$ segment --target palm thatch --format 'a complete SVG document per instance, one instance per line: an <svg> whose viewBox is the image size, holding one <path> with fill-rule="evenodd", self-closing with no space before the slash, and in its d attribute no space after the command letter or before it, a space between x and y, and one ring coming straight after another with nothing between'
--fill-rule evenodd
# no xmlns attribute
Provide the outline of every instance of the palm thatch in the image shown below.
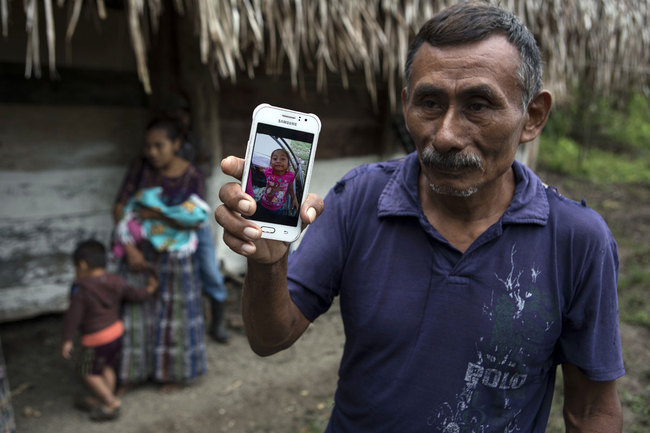
<svg viewBox="0 0 650 433"><path fill-rule="evenodd" d="M287 67L293 85L298 86L300 74L306 70L315 70L318 91L327 91L327 72L338 74L346 86L351 73L363 73L369 94L376 101L378 85L388 85L391 89L401 86L403 66L410 37L426 19L440 9L457 1L444 0L172 0L176 11L193 19L202 62L212 69L220 79L236 80L238 74L245 73L250 77L263 65L267 74L277 74ZM592 87L603 93L631 88L647 89L650 75L650 0L503 0L498 3L516 13L535 34L544 52L547 86L561 94L578 81L588 78ZM147 38L143 29L155 29L163 11L163 0L126 0L131 40L137 62L138 74L146 91L151 92L147 62ZM23 0L27 18L26 29L28 36L26 75L40 74L39 21L39 0ZM54 44L54 22L52 18L52 0L42 0L47 35L50 72L55 72ZM82 0L67 0L72 9L67 25L66 40L72 38L82 7L87 7ZM0 0L0 12L3 34L7 34L8 2L17 0ZM105 18L104 0L95 0L98 17ZM57 0L57 5L62 8L66 0Z"/></svg>

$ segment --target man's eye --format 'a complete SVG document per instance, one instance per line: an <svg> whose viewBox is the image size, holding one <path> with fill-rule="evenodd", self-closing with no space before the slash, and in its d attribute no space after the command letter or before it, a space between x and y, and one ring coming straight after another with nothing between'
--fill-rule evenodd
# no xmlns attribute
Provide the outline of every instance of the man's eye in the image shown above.
<svg viewBox="0 0 650 433"><path fill-rule="evenodd" d="M470 111L475 112L479 112L484 110L488 107L487 104L483 103L473 103L468 106L468 107Z"/></svg>
<svg viewBox="0 0 650 433"><path fill-rule="evenodd" d="M426 99L421 101L421 106L428 109L441 109L442 107L440 103L436 100L428 99Z"/></svg>

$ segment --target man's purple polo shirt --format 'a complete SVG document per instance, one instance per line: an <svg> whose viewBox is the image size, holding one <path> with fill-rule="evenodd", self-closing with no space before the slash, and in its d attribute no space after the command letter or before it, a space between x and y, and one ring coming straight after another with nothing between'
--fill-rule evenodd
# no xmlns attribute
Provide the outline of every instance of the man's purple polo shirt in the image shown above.
<svg viewBox="0 0 650 433"><path fill-rule="evenodd" d="M418 199L419 162L415 153L401 160L359 167L346 175L328 195L324 214L309 228L297 251L290 256L289 286L292 299L311 322L329 308L335 296L339 296L346 337L334 407L327 431L356 433L401 432L520 432L543 433L552 399L556 364L575 364L592 380L612 380L624 374L618 325L616 290L618 260L615 241L601 217L585 206L558 195L553 189L546 188L529 169L515 161L516 190L511 204L502 218L485 232L462 254L448 243L426 220Z"/></svg>

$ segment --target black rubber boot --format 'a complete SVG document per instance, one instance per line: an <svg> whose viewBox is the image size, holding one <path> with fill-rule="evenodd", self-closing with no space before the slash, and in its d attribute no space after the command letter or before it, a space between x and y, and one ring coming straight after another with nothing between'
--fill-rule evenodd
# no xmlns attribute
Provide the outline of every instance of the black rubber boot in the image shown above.
<svg viewBox="0 0 650 433"><path fill-rule="evenodd" d="M225 322L224 303L215 300L211 300L211 320L212 320L209 331L210 336L216 341L223 344L228 343L230 336L226 329Z"/></svg>

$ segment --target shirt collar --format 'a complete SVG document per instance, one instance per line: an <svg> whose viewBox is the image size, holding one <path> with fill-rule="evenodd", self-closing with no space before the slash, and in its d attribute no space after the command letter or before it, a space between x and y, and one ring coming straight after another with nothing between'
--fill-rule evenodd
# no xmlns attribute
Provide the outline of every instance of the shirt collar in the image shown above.
<svg viewBox="0 0 650 433"><path fill-rule="evenodd" d="M412 152L399 162L397 168L393 173L385 187L378 201L378 217L393 216L418 216L422 213L418 195L418 180L420 169L419 161L416 152Z"/></svg>
<svg viewBox="0 0 650 433"><path fill-rule="evenodd" d="M420 171L420 166L417 153L413 152L402 159L386 185L379 199L378 206L378 217L397 216L420 216L422 212L418 194L418 179ZM508 208L502 217L502 223L523 224L527 223L545 225L549 215L549 205L544 186L539 178L527 167L518 161L514 161L513 166L516 182L515 194Z"/></svg>

